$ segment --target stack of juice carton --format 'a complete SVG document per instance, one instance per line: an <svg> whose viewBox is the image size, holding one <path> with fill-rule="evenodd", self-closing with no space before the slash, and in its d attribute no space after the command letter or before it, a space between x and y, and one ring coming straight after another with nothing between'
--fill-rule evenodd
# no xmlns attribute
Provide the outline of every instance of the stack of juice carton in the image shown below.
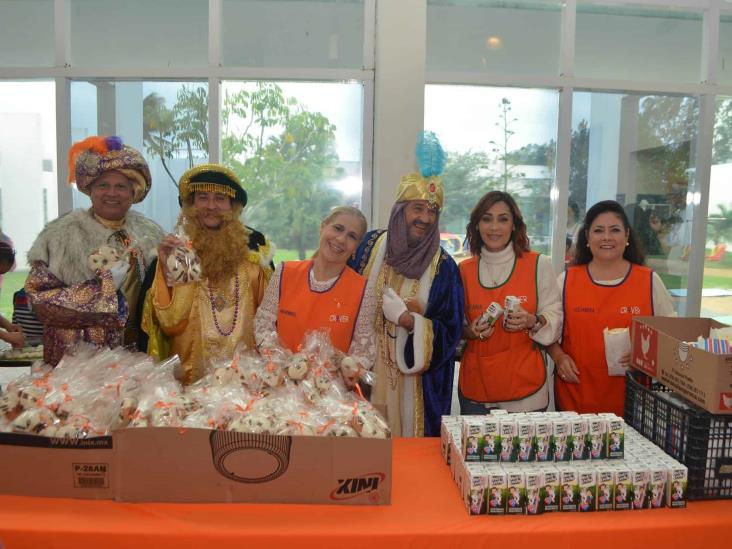
<svg viewBox="0 0 732 549"><path fill-rule="evenodd" d="M686 506L687 469L639 434L613 414L579 414L572 412L556 412L511 414L496 409L492 414L481 416L443 416L441 430L441 450L457 484L468 512L475 515L538 514L554 512L577 512L612 511Z"/></svg>

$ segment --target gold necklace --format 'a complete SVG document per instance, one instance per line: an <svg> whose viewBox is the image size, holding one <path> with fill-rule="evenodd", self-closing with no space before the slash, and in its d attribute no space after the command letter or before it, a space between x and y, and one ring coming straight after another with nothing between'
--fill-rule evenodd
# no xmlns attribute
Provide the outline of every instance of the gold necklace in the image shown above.
<svg viewBox="0 0 732 549"><path fill-rule="evenodd" d="M377 324L376 328L381 340L382 356L386 369L387 376L391 389L395 390L398 383L400 372L396 363L396 359L392 356L390 346L390 340L396 340L396 325L394 331L394 336L390 332L389 325L392 322L387 321L383 314L382 303L383 305L383 295L385 288L392 288L400 297L403 285L406 280L405 277L394 272L392 268L384 263L381 268L376 283L377 307ZM417 294L419 287L419 280L413 280L407 300L413 299Z"/></svg>

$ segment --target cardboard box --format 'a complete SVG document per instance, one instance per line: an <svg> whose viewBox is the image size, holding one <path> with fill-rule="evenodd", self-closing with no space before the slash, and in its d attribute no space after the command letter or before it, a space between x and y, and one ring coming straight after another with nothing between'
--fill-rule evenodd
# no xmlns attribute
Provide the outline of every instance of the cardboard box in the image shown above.
<svg viewBox="0 0 732 549"><path fill-rule="evenodd" d="M391 440L339 437L291 437L193 429L159 428L155 429L125 429L114 432L116 460L114 469L115 499L122 501L328 503L356 505L388 505L391 500Z"/></svg>
<svg viewBox="0 0 732 549"><path fill-rule="evenodd" d="M113 499L113 481L112 477L114 454L112 437L99 437L87 439L55 439L31 435L8 433L0 433L0 461L3 465L3 473L0 477L0 493L18 495L56 497L66 497L88 499Z"/></svg>
<svg viewBox="0 0 732 549"><path fill-rule="evenodd" d="M710 328L726 327L725 325L707 318L634 317L632 328L632 366L650 375L704 409L714 414L732 414L732 355L715 354L690 346L685 342L694 341L700 336L709 337Z"/></svg>
<svg viewBox="0 0 732 549"><path fill-rule="evenodd" d="M0 493L20 495L106 499L137 502L233 502L321 503L355 505L382 505L390 503L392 478L391 468L392 440L337 437L296 437L261 435L201 429L140 428L118 430L110 437L81 440L52 439L30 435L0 433L0 458L8 474L0 475Z"/></svg>

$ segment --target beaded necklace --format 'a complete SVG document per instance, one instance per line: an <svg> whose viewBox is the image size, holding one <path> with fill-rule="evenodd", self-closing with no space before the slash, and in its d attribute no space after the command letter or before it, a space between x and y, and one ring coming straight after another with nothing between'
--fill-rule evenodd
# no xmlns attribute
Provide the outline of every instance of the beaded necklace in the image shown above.
<svg viewBox="0 0 732 549"><path fill-rule="evenodd" d="M394 289L397 294L401 296L401 290L406 280L404 276L398 274L389 266L384 263L381 268L377 278L376 286L377 304L377 333L381 331L382 344L381 346L382 356L386 369L387 376L391 389L395 390L398 383L400 373L395 359L392 355L390 341L396 339L396 325L394 335L390 334L389 327L390 322L384 317L382 307L384 290L388 287ZM419 280L413 280L406 302L416 297L419 287Z"/></svg>
<svg viewBox="0 0 732 549"><path fill-rule="evenodd" d="M230 329L227 331L223 331L220 326L217 315L216 299L210 287L208 289L210 305L211 310L215 326L219 334L224 337L230 336L233 332L237 322L239 310L240 297L239 292L239 275L237 271L235 275L234 304L234 313Z"/></svg>

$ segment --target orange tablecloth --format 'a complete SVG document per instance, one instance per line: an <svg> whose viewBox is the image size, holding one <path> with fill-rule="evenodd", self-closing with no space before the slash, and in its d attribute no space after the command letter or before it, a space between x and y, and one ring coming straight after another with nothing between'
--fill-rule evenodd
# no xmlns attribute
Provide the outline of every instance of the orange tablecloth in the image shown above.
<svg viewBox="0 0 732 549"><path fill-rule="evenodd" d="M464 509L448 468L439 456L439 441L435 439L395 439L393 448L394 476L392 505L377 507L353 507L330 505L184 504L135 504L82 500L0 496L0 543L6 548L30 547L48 549L59 547L122 548L152 547L156 549L194 547L332 547L384 549L388 547L459 547L465 549L484 547L507 549L562 548L600 549L657 548L729 548L732 529L732 501L692 502L686 510L656 510L577 514L554 514L531 517L470 517ZM0 474L14 474L5 468Z"/></svg>

